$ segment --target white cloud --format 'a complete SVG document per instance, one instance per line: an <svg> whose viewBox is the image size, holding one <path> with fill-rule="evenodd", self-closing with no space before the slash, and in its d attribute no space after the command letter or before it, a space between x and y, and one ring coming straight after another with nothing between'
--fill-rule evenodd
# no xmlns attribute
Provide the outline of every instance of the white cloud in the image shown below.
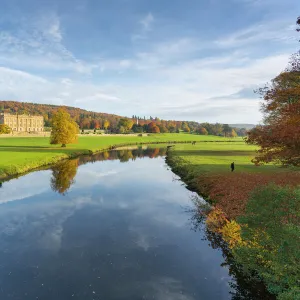
<svg viewBox="0 0 300 300"><path fill-rule="evenodd" d="M129 68L131 65L131 61L129 60L121 60L120 62L120 66L123 68Z"/></svg>
<svg viewBox="0 0 300 300"><path fill-rule="evenodd" d="M140 22L145 30L150 30L151 28L152 23L154 22L154 18L151 12L149 12Z"/></svg>
<svg viewBox="0 0 300 300"><path fill-rule="evenodd" d="M239 47L251 44L252 46L256 43L265 43L269 41L275 41L283 43L295 43L297 40L297 34L295 30L295 26L291 26L290 20L285 19L283 20L278 20L266 23L259 23L247 28L243 28L224 38L220 39L216 41L216 45L220 47Z"/></svg>
<svg viewBox="0 0 300 300"><path fill-rule="evenodd" d="M60 26L60 21L59 19L55 14L50 22L49 27L49 29L45 32L47 33L55 40L59 42L62 40L62 34Z"/></svg>

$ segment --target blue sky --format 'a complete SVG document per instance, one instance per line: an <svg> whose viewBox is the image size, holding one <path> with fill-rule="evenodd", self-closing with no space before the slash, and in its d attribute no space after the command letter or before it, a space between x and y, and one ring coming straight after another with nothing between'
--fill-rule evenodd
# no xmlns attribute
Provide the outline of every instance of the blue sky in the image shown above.
<svg viewBox="0 0 300 300"><path fill-rule="evenodd" d="M299 37L295 31L295 24L300 11L300 1L292 0L108 0L53 0L49 1L31 0L1 0L0 21L0 99L75 106L90 110L125 115L156 116L166 119L235 123L239 122L256 123L260 121L259 98L252 91L278 74L287 64L289 56L299 49Z"/></svg>

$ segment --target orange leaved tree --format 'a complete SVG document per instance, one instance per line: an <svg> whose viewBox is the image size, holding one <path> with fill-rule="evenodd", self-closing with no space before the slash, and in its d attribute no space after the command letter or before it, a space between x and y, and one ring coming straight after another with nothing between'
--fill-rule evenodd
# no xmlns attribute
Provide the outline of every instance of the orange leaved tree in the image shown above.
<svg viewBox="0 0 300 300"><path fill-rule="evenodd" d="M293 56L289 68L272 80L271 84L259 90L259 93L263 96L264 102L262 109L265 115L265 125L256 127L249 132L246 142L250 144L254 144L261 147L257 152L258 154L252 162L258 164L272 162L280 162L285 165L300 166L300 55L298 54Z"/></svg>
<svg viewBox="0 0 300 300"><path fill-rule="evenodd" d="M286 165L300 166L300 51L292 56L288 68L272 80L270 84L258 90L264 100L262 110L265 115L264 126L257 126L249 132L245 142L261 146L257 152L259 154L254 158L253 162L257 164L272 162L279 162ZM297 21L297 25L300 25L300 16ZM299 27L296 31L300 31Z"/></svg>

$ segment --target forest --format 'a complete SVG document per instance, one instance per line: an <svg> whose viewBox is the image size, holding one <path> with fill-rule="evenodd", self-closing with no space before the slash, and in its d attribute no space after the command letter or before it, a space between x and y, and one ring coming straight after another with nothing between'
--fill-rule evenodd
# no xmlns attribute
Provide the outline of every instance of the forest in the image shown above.
<svg viewBox="0 0 300 300"><path fill-rule="evenodd" d="M247 129L233 127L227 124L223 124L217 123L213 124L205 122L201 123L189 121L162 120L156 117L142 117L134 115L128 118L112 114L93 112L78 108L67 106L63 106L63 107L75 121L81 130L95 130L102 129L109 133L141 133L145 132L150 133L174 133L182 131L189 133L189 132L202 135L210 135L230 137L243 136L247 135ZM51 126L53 116L60 106L44 104L29 103L14 101L0 101L0 112L15 114L43 115L46 128Z"/></svg>

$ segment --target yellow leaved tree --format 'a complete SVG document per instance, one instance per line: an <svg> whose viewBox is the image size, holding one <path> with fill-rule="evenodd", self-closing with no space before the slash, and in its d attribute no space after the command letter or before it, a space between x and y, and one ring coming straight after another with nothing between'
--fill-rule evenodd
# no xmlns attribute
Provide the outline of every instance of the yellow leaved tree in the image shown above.
<svg viewBox="0 0 300 300"><path fill-rule="evenodd" d="M50 144L62 144L62 147L66 147L66 144L75 143L77 142L78 138L77 133L78 135L79 129L79 128L77 124L71 117L64 109L60 108L53 116L52 123L52 128L50 140Z"/></svg>

